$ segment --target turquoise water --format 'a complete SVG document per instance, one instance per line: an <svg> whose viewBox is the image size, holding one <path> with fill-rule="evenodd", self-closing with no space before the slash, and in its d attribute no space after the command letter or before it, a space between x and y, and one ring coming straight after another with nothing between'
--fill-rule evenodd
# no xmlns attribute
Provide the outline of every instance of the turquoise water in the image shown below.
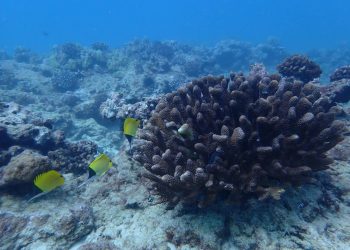
<svg viewBox="0 0 350 250"><path fill-rule="evenodd" d="M48 50L55 44L60 44L68 41L72 41L87 45L97 41L103 41L113 47L119 46L137 38L147 38L153 40L174 40L182 42L198 44L211 44L224 39L236 39L256 43L263 42L272 37L279 39L283 45L294 51L299 50L309 50L313 48L331 48L350 41L349 14L350 2L345 0L328 1L324 0L297 0L291 1L269 0L235 0L201 1L189 0L169 1L155 0L149 1L135 0L131 1L111 0L98 1L88 0L38 0L34 1L26 0L11 1L3 0L0 3L0 49L11 50L18 46L27 47L39 52Z"/></svg>

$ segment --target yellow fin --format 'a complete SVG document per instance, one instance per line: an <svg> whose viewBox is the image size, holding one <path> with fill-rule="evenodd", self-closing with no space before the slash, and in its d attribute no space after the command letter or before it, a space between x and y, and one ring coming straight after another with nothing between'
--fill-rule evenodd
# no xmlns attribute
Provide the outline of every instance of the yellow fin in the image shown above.
<svg viewBox="0 0 350 250"><path fill-rule="evenodd" d="M139 120L132 118L126 118L124 122L124 133L125 135L129 135L134 137L136 134L138 127L140 124L140 120Z"/></svg>
<svg viewBox="0 0 350 250"><path fill-rule="evenodd" d="M34 185L38 188L43 192L49 192L64 184L64 178L61 174L54 170L49 170L51 171L45 172L37 176L36 177L34 180Z"/></svg>
<svg viewBox="0 0 350 250"><path fill-rule="evenodd" d="M94 161L90 163L89 168L93 170L96 174L96 175L100 176L102 175L112 167L112 162L108 156L104 154L100 154Z"/></svg>

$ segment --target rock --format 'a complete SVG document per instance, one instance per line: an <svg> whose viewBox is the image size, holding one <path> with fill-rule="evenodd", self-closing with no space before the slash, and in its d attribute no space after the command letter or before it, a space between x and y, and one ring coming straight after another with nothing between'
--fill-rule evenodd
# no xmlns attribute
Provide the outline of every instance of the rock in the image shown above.
<svg viewBox="0 0 350 250"><path fill-rule="evenodd" d="M330 76L330 80L331 82L338 81L343 79L347 79L350 80L350 66L342 66L344 67L337 68L334 73Z"/></svg>
<svg viewBox="0 0 350 250"><path fill-rule="evenodd" d="M0 211L0 236L1 248L8 249L20 249L24 247L31 249L67 249L87 235L94 229L94 216L91 208L83 204L72 204L71 207L56 205L60 207L58 211L54 211L55 207L49 204L51 211L40 208L39 211L33 212L28 211L6 212Z"/></svg>
<svg viewBox="0 0 350 250"><path fill-rule="evenodd" d="M87 243L82 245L77 249L79 250L117 250L121 248L117 248L112 242L105 241L101 241L103 242L89 243Z"/></svg>
<svg viewBox="0 0 350 250"><path fill-rule="evenodd" d="M341 80L333 81L332 83L326 86L322 87L322 92L329 97L331 101L341 103L345 103L349 101L350 99L350 79L343 79Z"/></svg>
<svg viewBox="0 0 350 250"><path fill-rule="evenodd" d="M42 155L34 151L27 149L18 155L11 158L11 161L7 165L0 169L0 189L16 188L20 189L27 186L32 184L35 177L36 176L41 173L47 171L51 168L50 163L48 157Z"/></svg>
<svg viewBox="0 0 350 250"><path fill-rule="evenodd" d="M49 152L47 154L53 166L63 172L68 172L76 174L82 174L86 173L89 163L93 160L97 150L97 145L89 141L81 141L76 143L65 143L65 146Z"/></svg>
<svg viewBox="0 0 350 250"><path fill-rule="evenodd" d="M16 241L20 238L21 233L27 225L28 223L28 218L20 216L17 216L10 213L3 212L1 213L0 214L0 237L1 247L4 247L13 246ZM16 249L11 247L12 248L5 248L8 249Z"/></svg>

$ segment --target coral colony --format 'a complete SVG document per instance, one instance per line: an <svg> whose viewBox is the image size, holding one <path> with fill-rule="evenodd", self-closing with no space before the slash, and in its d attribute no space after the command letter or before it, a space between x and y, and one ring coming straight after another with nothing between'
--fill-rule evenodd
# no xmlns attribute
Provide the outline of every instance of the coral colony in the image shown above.
<svg viewBox="0 0 350 250"><path fill-rule="evenodd" d="M178 90L164 96L157 105L155 111L144 128L140 136L143 141L135 151L134 158L145 166L146 171L145 176L154 182L154 187L159 194L174 204L182 201L204 207L219 199L235 201L248 197L257 197L262 200L270 196L278 200L288 183L296 186L306 183L314 182L313 172L327 169L332 160L324 154L343 139L342 133L344 128L343 123L336 119L337 106L326 97L321 95L320 88L311 82L304 82L319 76L320 72L310 61L297 57L290 57L280 67L281 73L290 76L287 69L295 61L303 71L295 70L299 79L282 79L280 75L261 75L253 73L247 76L233 73L228 77L206 77L195 80Z"/></svg>

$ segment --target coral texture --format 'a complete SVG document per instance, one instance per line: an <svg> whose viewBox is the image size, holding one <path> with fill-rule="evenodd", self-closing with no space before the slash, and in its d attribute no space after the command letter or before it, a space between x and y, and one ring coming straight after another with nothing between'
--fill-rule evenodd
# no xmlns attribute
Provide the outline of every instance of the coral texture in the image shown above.
<svg viewBox="0 0 350 250"><path fill-rule="evenodd" d="M64 92L66 91L73 90L77 88L81 79L81 77L79 74L75 73L65 70L59 70L55 72L51 80L53 86L56 90Z"/></svg>
<svg viewBox="0 0 350 250"><path fill-rule="evenodd" d="M122 119L126 117L132 117L144 120L148 119L151 113L154 109L156 105L160 98L154 97L150 97L144 100L137 102L133 104L128 104L121 94L113 92L107 100L101 104L100 108L99 108L101 116L108 119Z"/></svg>
<svg viewBox="0 0 350 250"><path fill-rule="evenodd" d="M327 85L322 88L322 92L326 95L331 99L331 101L339 103L345 103L349 101L350 99L350 79L344 79L340 80L334 81Z"/></svg>
<svg viewBox="0 0 350 250"><path fill-rule="evenodd" d="M299 185L316 181L313 176L314 172L327 169L332 160L324 154L342 140L343 123L335 119L336 106L326 97L321 95L318 86L310 83L304 85L301 81L283 79L278 75L262 76L252 73L247 77L242 74L231 74L229 78L211 76L196 80L161 99L149 121L141 132L140 137L143 141L135 146L134 158L143 164L146 169L144 176L152 180L157 191L166 199L175 204L181 200L203 207L220 197L229 200L237 200L250 197L279 199L287 184ZM255 68L252 72L258 72Z"/></svg>
<svg viewBox="0 0 350 250"><path fill-rule="evenodd" d="M11 85L15 85L17 81L15 78L14 74L10 70L6 69L0 67L0 86L8 85L8 87L14 87Z"/></svg>
<svg viewBox="0 0 350 250"><path fill-rule="evenodd" d="M11 187L19 185L26 185L26 184L30 185L35 177L37 175L50 169L49 158L42 155L31 150L24 150L23 152L16 156L12 158L10 162L4 167L0 173L1 176L0 181L0 189L3 187Z"/></svg>
<svg viewBox="0 0 350 250"><path fill-rule="evenodd" d="M71 245L78 241L93 231L94 227L94 215L92 210L89 206L82 204L77 204L71 203L69 209L66 208L64 202L54 204L48 203L34 208L34 212L29 212L26 210L14 211L8 212L0 209L0 235L1 249L20 249L25 246L29 249L38 249L43 248L35 246L41 239L46 243L43 249L69 249ZM53 212L57 207L59 208L57 211ZM35 245L28 248L27 245Z"/></svg>
<svg viewBox="0 0 350 250"><path fill-rule="evenodd" d="M330 76L330 81L332 82L344 79L350 79L350 66L342 66L344 67L337 68L334 73Z"/></svg>
<svg viewBox="0 0 350 250"><path fill-rule="evenodd" d="M277 69L281 75L289 77L293 77L306 83L316 78L320 77L320 76L322 72L321 68L314 62L309 59L305 56L299 55L294 55L292 56L287 58L282 64L278 65Z"/></svg>
<svg viewBox="0 0 350 250"><path fill-rule="evenodd" d="M76 143L66 143L65 147L62 147L52 151L48 151L48 155L54 167L65 172L69 172L77 174L81 174L85 172L88 166L91 161L97 150L96 144L89 141L80 141Z"/></svg>
<svg viewBox="0 0 350 250"><path fill-rule="evenodd" d="M14 103L0 103L0 191L9 191L10 188L14 188L21 192L29 192L34 178L38 174L51 169L56 169L63 173L70 172L80 174L85 172L89 163L93 158L97 150L97 146L93 142L83 141L71 143L65 140L63 132L58 130L53 130L52 125L50 120L46 120L36 116L21 106Z"/></svg>

